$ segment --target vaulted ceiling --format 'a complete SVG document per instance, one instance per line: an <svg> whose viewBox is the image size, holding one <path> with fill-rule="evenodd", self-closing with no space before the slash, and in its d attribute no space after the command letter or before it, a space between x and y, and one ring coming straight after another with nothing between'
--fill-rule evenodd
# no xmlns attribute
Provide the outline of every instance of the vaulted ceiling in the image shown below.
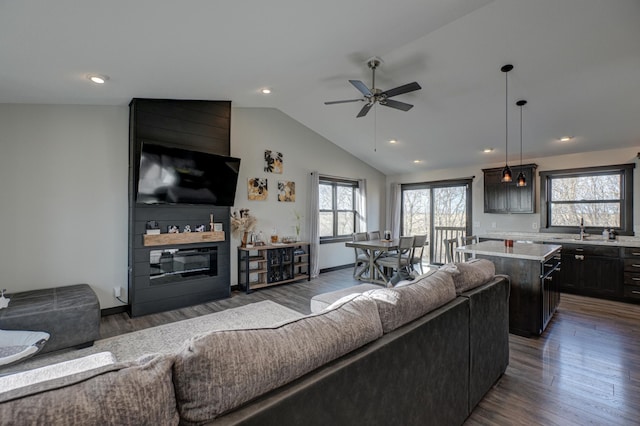
<svg viewBox="0 0 640 426"><path fill-rule="evenodd" d="M508 161L520 161L520 116L516 101L523 98L529 102L523 109L523 157L531 158L640 145L640 0L399 0L395 1L347 0L300 1L296 0L200 0L74 1L24 0L0 2L0 103L125 105L134 97L157 98L231 100L234 107L270 107L278 109L386 174L504 162L505 156L505 76L499 67L510 62L516 68L508 74ZM374 55L385 61L376 72L376 87L384 90L417 80L423 89L393 98L414 105L407 113L378 105L365 117L355 118L363 102L325 106L324 101L358 98L360 94L347 80L358 79L371 86L371 73L365 62ZM111 77L105 85L91 85L85 77L93 72ZM266 86L273 90L268 97L259 92ZM573 136L570 142L559 142L562 136ZM482 153L483 148L494 148L490 154Z"/></svg>

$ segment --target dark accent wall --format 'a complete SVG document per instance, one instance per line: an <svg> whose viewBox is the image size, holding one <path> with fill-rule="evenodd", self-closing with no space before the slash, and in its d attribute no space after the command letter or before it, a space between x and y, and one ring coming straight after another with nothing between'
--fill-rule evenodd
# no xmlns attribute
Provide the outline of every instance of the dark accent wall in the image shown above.
<svg viewBox="0 0 640 426"><path fill-rule="evenodd" d="M223 155L230 155L230 127L231 101L221 101L144 99L134 98L130 104L129 187L129 234L128 279L129 315L134 316L175 309L230 296L230 248L229 207L190 205L143 205L135 203L138 178L138 167L142 142L159 142L165 145ZM214 277L195 277L187 281L168 284L153 284L149 278L149 260L151 251L173 246L144 247L143 243L146 221L158 220L162 233L167 232L167 225L178 225L182 231L184 225L206 224L208 231L210 214L214 214L214 221L222 224L227 238L222 242L178 245L174 248L192 248L217 246L218 255L218 274Z"/></svg>

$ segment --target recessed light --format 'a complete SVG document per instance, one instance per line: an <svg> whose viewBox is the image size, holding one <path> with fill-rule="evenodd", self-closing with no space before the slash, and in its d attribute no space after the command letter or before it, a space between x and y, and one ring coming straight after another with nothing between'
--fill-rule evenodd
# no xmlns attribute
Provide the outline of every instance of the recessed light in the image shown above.
<svg viewBox="0 0 640 426"><path fill-rule="evenodd" d="M87 78L94 83L99 84L104 84L108 79L109 81L109 77L105 75L95 74L91 74L86 76L88 77Z"/></svg>
<svg viewBox="0 0 640 426"><path fill-rule="evenodd" d="M261 93L264 94L271 94L271 92L272 92L270 88L263 88L262 90L261 88Z"/></svg>
<svg viewBox="0 0 640 426"><path fill-rule="evenodd" d="M414 160L413 162L416 164L422 163L422 160Z"/></svg>
<svg viewBox="0 0 640 426"><path fill-rule="evenodd" d="M389 143L392 144L396 144L397 142L397 140L393 139L389 140Z"/></svg>
<svg viewBox="0 0 640 426"><path fill-rule="evenodd" d="M567 142L572 140L573 138L574 137L566 136L565 137L561 137L559 140L562 142Z"/></svg>
<svg viewBox="0 0 640 426"><path fill-rule="evenodd" d="M490 153L494 151L494 149L492 148L485 148L484 150L483 148L483 153Z"/></svg>

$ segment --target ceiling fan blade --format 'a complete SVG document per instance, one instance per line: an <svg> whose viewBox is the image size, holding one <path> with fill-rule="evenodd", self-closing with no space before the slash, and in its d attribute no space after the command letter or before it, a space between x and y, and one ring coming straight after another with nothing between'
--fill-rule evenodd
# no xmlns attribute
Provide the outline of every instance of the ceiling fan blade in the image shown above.
<svg viewBox="0 0 640 426"><path fill-rule="evenodd" d="M421 86L416 82L412 82L386 91L381 93L388 98L406 93L421 89Z"/></svg>
<svg viewBox="0 0 640 426"><path fill-rule="evenodd" d="M357 116L357 118L362 117L367 115L373 104L374 103L367 103L360 111Z"/></svg>
<svg viewBox="0 0 640 426"><path fill-rule="evenodd" d="M332 101L324 102L325 105L339 104L344 103L356 102L360 101L364 101L367 99L358 98L360 99L342 100L336 101Z"/></svg>
<svg viewBox="0 0 640 426"><path fill-rule="evenodd" d="M398 101L387 99L384 101L380 101L380 104L389 107L397 109L404 111L406 111L410 110L413 106L413 105L406 103Z"/></svg>
<svg viewBox="0 0 640 426"><path fill-rule="evenodd" d="M362 81L358 80L349 80L350 83L358 89L361 93L367 97L369 97L373 96L373 95L370 90Z"/></svg>

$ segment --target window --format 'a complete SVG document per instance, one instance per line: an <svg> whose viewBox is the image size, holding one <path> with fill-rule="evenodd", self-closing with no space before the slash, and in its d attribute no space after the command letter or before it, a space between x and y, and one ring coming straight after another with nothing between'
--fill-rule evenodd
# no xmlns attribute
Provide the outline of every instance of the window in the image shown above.
<svg viewBox="0 0 640 426"><path fill-rule="evenodd" d="M599 233L605 228L613 228L621 235L633 235L633 216L632 207L633 185L633 172L634 164L619 165L541 172L541 194L543 231L550 232L578 232L581 222L589 233Z"/></svg>
<svg viewBox="0 0 640 426"><path fill-rule="evenodd" d="M319 236L321 242L326 242L349 241L352 235L356 230L356 198L358 186L357 182L351 180L321 177L319 183Z"/></svg>

